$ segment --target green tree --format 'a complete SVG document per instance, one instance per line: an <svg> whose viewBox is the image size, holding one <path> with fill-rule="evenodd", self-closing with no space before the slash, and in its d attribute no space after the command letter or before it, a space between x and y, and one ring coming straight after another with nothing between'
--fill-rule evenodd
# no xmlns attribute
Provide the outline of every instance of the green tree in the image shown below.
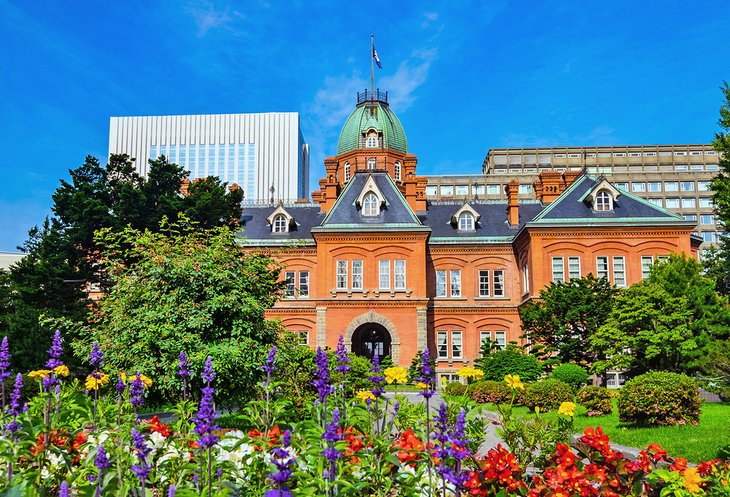
<svg viewBox="0 0 730 497"><path fill-rule="evenodd" d="M714 291L714 281L701 274L701 266L697 261L682 255L671 255L669 261L656 264L652 269L649 278L622 291L616 298L613 310L606 323L589 338L590 349L605 353L607 358L594 364L594 370L600 372L610 368L626 368L630 377L651 370L661 370L679 372L690 372L696 369L705 350L713 341L727 339L727 327L729 322L727 302Z"/></svg>
<svg viewBox="0 0 730 497"><path fill-rule="evenodd" d="M712 198L719 223L727 231L730 226L730 85L725 81L721 89L724 97L724 101L720 109L720 118L718 122L721 129L716 133L712 144L714 149L720 152L719 157L720 172L713 180L710 185L713 192ZM730 240L726 237L721 237L717 249L710 252L709 257L705 258L706 267L709 275L717 281L717 290L723 295L730 295Z"/></svg>
<svg viewBox="0 0 730 497"><path fill-rule="evenodd" d="M209 177L192 182L188 189L188 193L183 202L185 214L196 221L201 228L206 229L231 223L231 220L239 220L242 214L241 204L243 200L243 191L239 188L232 188L227 192L216 177Z"/></svg>
<svg viewBox="0 0 730 497"><path fill-rule="evenodd" d="M542 369L536 357L525 353L517 344L510 343L505 350L499 350L481 358L478 366L484 373L484 380L503 381L506 374L518 375L521 380L528 382L536 381L542 373Z"/></svg>
<svg viewBox="0 0 730 497"><path fill-rule="evenodd" d="M218 374L217 397L219 402L229 404L242 399L253 388L261 373L260 366L280 330L278 325L264 319L264 311L274 305L282 285L277 281L280 269L268 256L243 252L237 246L234 233L226 226L202 232L183 217L174 223L163 222L158 233L127 228L120 233L106 228L97 233L97 242L103 250L103 265L115 284L91 311L86 323L76 323L73 327L76 338L72 345L77 356L84 357L95 340L106 354L107 367L112 371L134 372L138 369L154 380L153 390L157 400L175 398L180 385L175 373L179 352L184 351L200 371L207 355L212 357Z"/></svg>
<svg viewBox="0 0 730 497"><path fill-rule="evenodd" d="M531 342L542 346L545 350L554 350L558 361L589 365L602 358L601 350L588 350L585 345L588 338L605 322L611 311L616 289L604 278L596 278L590 274L584 277L572 279L567 282L553 282L540 292L540 300L530 301L519 311L525 336Z"/></svg>

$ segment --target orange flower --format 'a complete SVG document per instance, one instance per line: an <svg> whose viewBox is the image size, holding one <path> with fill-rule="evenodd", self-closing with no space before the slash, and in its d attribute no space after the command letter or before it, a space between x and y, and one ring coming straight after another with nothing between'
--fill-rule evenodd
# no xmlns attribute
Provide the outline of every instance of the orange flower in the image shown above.
<svg viewBox="0 0 730 497"><path fill-rule="evenodd" d="M150 426L150 433L155 433L156 432L165 437L170 436L170 432L169 425L162 423L158 416L156 415L147 422Z"/></svg>
<svg viewBox="0 0 730 497"><path fill-rule="evenodd" d="M702 483L702 479L696 467L687 468L684 472L684 478L685 480L684 487L688 490L693 493L699 493L701 489L700 484Z"/></svg>

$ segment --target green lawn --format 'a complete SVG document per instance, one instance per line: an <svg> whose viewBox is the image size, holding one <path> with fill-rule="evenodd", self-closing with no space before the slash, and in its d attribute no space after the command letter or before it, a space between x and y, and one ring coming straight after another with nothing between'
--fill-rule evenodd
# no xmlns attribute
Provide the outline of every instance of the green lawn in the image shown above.
<svg viewBox="0 0 730 497"><path fill-rule="evenodd" d="M612 442L641 449L653 442L658 442L672 457L683 457L692 462L696 462L716 458L719 449L730 444L730 404L707 403L703 405L700 421L697 426L658 427L639 427L619 422L616 404L614 399L614 413L609 416L586 417L584 408L580 406L576 409L575 424L575 433L582 433L587 426L601 426ZM518 406L514 410L517 415L531 415L526 407ZM496 411L496 406L484 404L488 410ZM550 417L558 416L554 411L542 415Z"/></svg>

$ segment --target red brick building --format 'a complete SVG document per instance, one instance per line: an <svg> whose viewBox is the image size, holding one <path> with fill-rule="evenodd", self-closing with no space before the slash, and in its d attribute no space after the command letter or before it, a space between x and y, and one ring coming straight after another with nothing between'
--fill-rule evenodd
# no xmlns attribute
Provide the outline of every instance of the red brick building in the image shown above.
<svg viewBox="0 0 730 497"><path fill-rule="evenodd" d="M288 330L298 332L310 346L335 347L340 334L353 352L371 357L373 353L392 356L394 363L407 366L417 352L427 346L438 360L437 374L446 377L478 357L481 343L486 337L503 345L521 336L518 308L551 282L592 274L604 276L620 288L641 281L654 261L675 251L696 255L701 240L691 235L695 224L615 187L606 180L571 171L543 173L535 184L536 199L518 202L518 183L507 185L507 202L486 201L474 198L458 202L426 202L425 195L426 178L416 175L417 156L408 153L404 130L387 103L387 93L359 94L357 106L343 127L336 156L325 158L326 176L312 196L314 203L247 207L242 220L246 248L272 251L286 266L281 277L287 281L286 296L269 311L270 318L279 318Z"/></svg>

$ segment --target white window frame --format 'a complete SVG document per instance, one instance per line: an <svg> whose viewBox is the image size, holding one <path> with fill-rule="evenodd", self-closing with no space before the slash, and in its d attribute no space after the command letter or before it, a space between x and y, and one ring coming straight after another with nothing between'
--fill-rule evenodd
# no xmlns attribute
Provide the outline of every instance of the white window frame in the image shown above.
<svg viewBox="0 0 730 497"><path fill-rule="evenodd" d="M597 278L606 278L610 283L610 271L609 262L610 260L608 256L596 256L596 274Z"/></svg>
<svg viewBox="0 0 730 497"><path fill-rule="evenodd" d="M581 278L582 274L581 267L581 260L580 256L568 256L568 262L567 266L568 272L568 279L572 279Z"/></svg>
<svg viewBox="0 0 730 497"><path fill-rule="evenodd" d="M450 281L449 283L450 297L462 297L461 284L461 270L449 270L449 277Z"/></svg>
<svg viewBox="0 0 730 497"><path fill-rule="evenodd" d="M406 260L394 260L394 290L406 290Z"/></svg>
<svg viewBox="0 0 730 497"><path fill-rule="evenodd" d="M478 297L490 297L491 295L490 274L490 270L478 270Z"/></svg>
<svg viewBox="0 0 730 497"><path fill-rule="evenodd" d="M451 330L451 346L450 350L452 359L463 359L463 336L461 330Z"/></svg>
<svg viewBox="0 0 730 497"><path fill-rule="evenodd" d="M561 256L555 256L551 258L551 275L552 273L551 281L555 283L565 283L565 273L564 258Z"/></svg>
<svg viewBox="0 0 730 497"><path fill-rule="evenodd" d="M348 260L336 260L336 290L347 290L348 278Z"/></svg>
<svg viewBox="0 0 730 497"><path fill-rule="evenodd" d="M624 256L612 256L613 272L613 284L619 288L623 288L627 286L626 275L626 265Z"/></svg>
<svg viewBox="0 0 730 497"><path fill-rule="evenodd" d="M678 192L679 190L679 182L677 181L665 181L664 186L664 191L667 192Z"/></svg>
<svg viewBox="0 0 730 497"><path fill-rule="evenodd" d="M379 289L382 290L391 290L390 272L391 268L390 260L379 260L378 263L379 273L378 271Z"/></svg>
<svg viewBox="0 0 730 497"><path fill-rule="evenodd" d="M363 269L363 260L352 260L352 273L351 288L354 290L362 290L364 286Z"/></svg>
<svg viewBox="0 0 730 497"><path fill-rule="evenodd" d="M654 262L654 256L641 256L641 261L642 279L647 279L650 275L651 268Z"/></svg>
<svg viewBox="0 0 730 497"><path fill-rule="evenodd" d="M494 333L494 340L497 344L497 347L501 350L505 350L506 348L507 343L506 338L506 331L502 330L495 330Z"/></svg>
<svg viewBox="0 0 730 497"><path fill-rule="evenodd" d="M284 214L279 214L274 217L272 225L272 233L288 233L288 220Z"/></svg>
<svg viewBox="0 0 730 497"><path fill-rule="evenodd" d="M481 349L483 345L485 340L492 341L492 332L488 330L480 330L479 335L480 339L479 344L480 358L481 356Z"/></svg>
<svg viewBox="0 0 730 497"><path fill-rule="evenodd" d="M447 291L448 285L447 278L447 274L446 270L436 270L436 297L447 297Z"/></svg>
<svg viewBox="0 0 730 497"><path fill-rule="evenodd" d="M377 148L377 144L378 142L377 137L373 136L368 136L366 139L366 148Z"/></svg>
<svg viewBox="0 0 730 497"><path fill-rule="evenodd" d="M694 192L695 190L695 182L693 181L681 181L680 184L680 191L685 192Z"/></svg>
<svg viewBox="0 0 730 497"><path fill-rule="evenodd" d="M594 210L597 212L608 212L613 210L613 198L610 193L605 190L600 190L596 195L594 201Z"/></svg>
<svg viewBox="0 0 730 497"><path fill-rule="evenodd" d="M461 231L475 231L475 226L474 217L472 213L468 212L463 212L459 215L458 224L458 229Z"/></svg>
<svg viewBox="0 0 730 497"><path fill-rule="evenodd" d="M367 161L367 169L369 170L373 170L376 168L376 164L377 164L376 158L368 158Z"/></svg>
<svg viewBox="0 0 730 497"><path fill-rule="evenodd" d="M369 192L363 197L362 206L362 215L368 217L375 217L379 215L379 200L377 195L373 192Z"/></svg>
<svg viewBox="0 0 730 497"><path fill-rule="evenodd" d="M351 166L349 162L344 163L344 182L348 182L351 178Z"/></svg>
<svg viewBox="0 0 730 497"><path fill-rule="evenodd" d="M528 264L524 264L522 268L523 284L523 294L529 293L530 289L529 278L529 266Z"/></svg>
<svg viewBox="0 0 730 497"><path fill-rule="evenodd" d="M394 178L396 181L400 181L402 172L401 171L401 164L399 161L395 161L394 166Z"/></svg>
<svg viewBox="0 0 730 497"><path fill-rule="evenodd" d="M632 182L632 192L645 192L646 190L646 183L644 182Z"/></svg>
<svg viewBox="0 0 730 497"><path fill-rule="evenodd" d="M437 333L437 359L448 359L449 357L448 331L444 330L438 330Z"/></svg>
<svg viewBox="0 0 730 497"><path fill-rule="evenodd" d="M305 298L309 296L309 271L300 271L298 281L299 285L298 290L298 296L301 298Z"/></svg>
<svg viewBox="0 0 730 497"><path fill-rule="evenodd" d="M295 298L296 278L296 272L292 271L286 271L285 274L285 294L284 294L286 298Z"/></svg>
<svg viewBox="0 0 730 497"><path fill-rule="evenodd" d="M500 298L505 296L505 283L504 270L493 270L492 274L493 276L493 283L492 287L493 297Z"/></svg>

